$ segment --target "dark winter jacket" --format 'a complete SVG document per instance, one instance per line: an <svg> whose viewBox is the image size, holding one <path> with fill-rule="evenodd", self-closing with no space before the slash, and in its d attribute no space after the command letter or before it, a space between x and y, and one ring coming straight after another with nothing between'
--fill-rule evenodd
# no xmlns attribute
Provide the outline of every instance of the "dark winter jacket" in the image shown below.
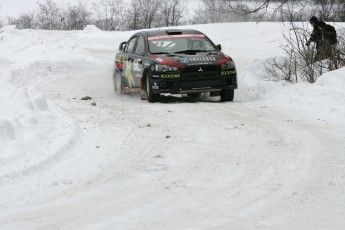
<svg viewBox="0 0 345 230"><path fill-rule="evenodd" d="M318 21L315 26L313 31L311 35L310 41L316 43L316 48L320 50L321 49L328 49L330 45L328 41L331 39L332 33L327 29L327 25L326 23L322 21Z"/></svg>

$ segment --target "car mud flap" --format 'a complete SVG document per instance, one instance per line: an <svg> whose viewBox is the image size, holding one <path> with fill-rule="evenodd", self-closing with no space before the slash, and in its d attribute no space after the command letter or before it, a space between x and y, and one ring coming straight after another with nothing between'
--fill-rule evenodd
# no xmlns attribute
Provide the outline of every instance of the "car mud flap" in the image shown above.
<svg viewBox="0 0 345 230"><path fill-rule="evenodd" d="M122 92L125 94L137 93L141 92L141 88L135 88L123 87Z"/></svg>
<svg viewBox="0 0 345 230"><path fill-rule="evenodd" d="M147 95L145 91L146 90L141 90L140 92L141 96L141 100L147 100Z"/></svg>

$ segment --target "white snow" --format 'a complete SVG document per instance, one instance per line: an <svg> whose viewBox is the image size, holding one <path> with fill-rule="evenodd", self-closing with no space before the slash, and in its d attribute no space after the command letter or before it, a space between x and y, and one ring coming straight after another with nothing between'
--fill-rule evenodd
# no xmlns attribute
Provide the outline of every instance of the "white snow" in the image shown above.
<svg viewBox="0 0 345 230"><path fill-rule="evenodd" d="M336 91L344 94L345 84L345 69L343 68L330 72L326 73L321 77L318 79L317 84L323 87L327 87L328 89L332 91Z"/></svg>
<svg viewBox="0 0 345 230"><path fill-rule="evenodd" d="M102 32L102 30L101 30L94 25L87 25L83 31L89 33L93 33Z"/></svg>
<svg viewBox="0 0 345 230"><path fill-rule="evenodd" d="M4 27L0 32L0 229L225 229L342 230L345 225L345 133L345 68L325 74L314 84L302 83L292 84L263 81L263 63L271 58L284 56L279 47L283 31L289 27L278 23L230 23L187 26L204 32L216 43L221 43L224 51L235 59L239 74L239 86L233 103L219 103L217 98L203 97L199 103L191 103L183 97L164 96L161 103L151 104L140 100L140 95L116 96L113 91L112 75L115 53L120 42L128 39L134 32L103 32L90 25L83 31L47 31L17 30L13 27ZM85 96L93 97L90 101L79 100Z"/></svg>

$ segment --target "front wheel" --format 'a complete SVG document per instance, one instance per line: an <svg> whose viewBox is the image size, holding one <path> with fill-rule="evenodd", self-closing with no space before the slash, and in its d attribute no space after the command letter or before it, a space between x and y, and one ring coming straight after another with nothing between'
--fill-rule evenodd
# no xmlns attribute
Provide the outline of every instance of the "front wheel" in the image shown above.
<svg viewBox="0 0 345 230"><path fill-rule="evenodd" d="M221 100L225 102L228 101L233 101L234 99L234 89L226 89L222 90L220 94L221 98Z"/></svg>
<svg viewBox="0 0 345 230"><path fill-rule="evenodd" d="M147 99L150 103L157 102L158 102L160 98L160 94L154 94L152 88L151 77L149 73L146 77L146 93Z"/></svg>

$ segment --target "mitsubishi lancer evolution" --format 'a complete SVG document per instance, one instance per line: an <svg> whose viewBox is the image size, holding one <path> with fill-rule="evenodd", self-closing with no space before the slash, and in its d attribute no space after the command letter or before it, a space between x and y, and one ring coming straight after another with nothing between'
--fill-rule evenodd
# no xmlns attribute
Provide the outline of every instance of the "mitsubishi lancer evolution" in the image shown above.
<svg viewBox="0 0 345 230"><path fill-rule="evenodd" d="M237 89L237 72L233 59L221 52L221 45L216 45L204 34L195 30L188 30L184 29L178 30L152 30L139 32L135 34L127 41L121 43L115 59L115 66L113 78L115 92L120 93L124 93L141 92L142 99L146 99L150 102L158 102L161 94L186 94L190 97L197 98L203 93L210 93L211 96L220 96L222 101L233 101L234 97L234 90Z"/></svg>

